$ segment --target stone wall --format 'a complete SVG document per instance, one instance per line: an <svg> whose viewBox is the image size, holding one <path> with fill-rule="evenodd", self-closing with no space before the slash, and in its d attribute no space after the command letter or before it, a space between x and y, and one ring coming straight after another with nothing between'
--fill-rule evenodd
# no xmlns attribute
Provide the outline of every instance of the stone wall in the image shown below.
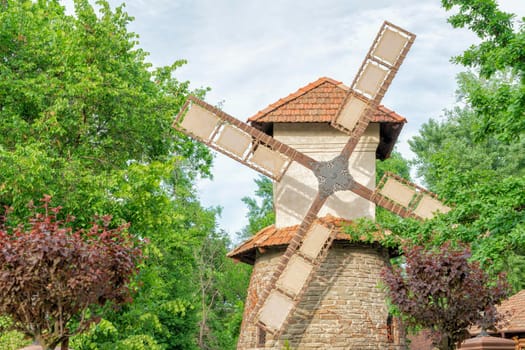
<svg viewBox="0 0 525 350"><path fill-rule="evenodd" d="M362 244L358 245L340 242L336 242L311 283L285 329L279 339L273 339L270 334L263 335L256 325L247 323L247 316L257 301L258 294L270 277L284 250L270 250L259 256L253 270L248 296L238 349L282 349L286 340L292 349L402 349L396 323L386 321L389 317L384 294L379 287L380 279L379 273L388 260L386 252L381 248Z"/></svg>

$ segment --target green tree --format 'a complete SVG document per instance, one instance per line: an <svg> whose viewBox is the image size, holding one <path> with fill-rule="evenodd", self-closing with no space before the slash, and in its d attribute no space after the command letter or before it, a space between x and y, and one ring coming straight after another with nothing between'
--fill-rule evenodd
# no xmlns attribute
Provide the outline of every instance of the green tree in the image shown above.
<svg viewBox="0 0 525 350"><path fill-rule="evenodd" d="M478 115L468 107L457 108L447 113L446 118L439 122L432 120L422 126L419 134L410 141L411 148L416 155L416 164L418 173L430 189L442 195L454 209L451 213L423 223L407 220L398 223L395 232L431 247L450 239L471 244L473 255L488 272L495 274L507 270L509 280L516 291L524 288L525 248L525 214L522 210L525 206L525 159L522 150L524 145L522 139L510 145L493 136L488 136L481 140L474 137L472 131Z"/></svg>
<svg viewBox="0 0 525 350"><path fill-rule="evenodd" d="M454 28L468 28L482 40L480 44L471 46L461 55L455 58L455 62L470 68L476 69L482 79L470 81L465 99L472 106L480 121L473 130L478 138L484 138L487 134L494 135L500 139L511 143L517 138L522 138L525 127L525 27L523 18L517 20L517 24L513 27L513 20L517 16L499 10L496 0L442 0L443 7L447 10L458 9L456 13L448 19ZM487 88L485 80L494 77L506 77L508 79L501 79L497 85Z"/></svg>
<svg viewBox="0 0 525 350"><path fill-rule="evenodd" d="M416 155L414 162L418 174L429 188L452 200L458 195L457 189L485 183L497 183L505 178L514 177L521 177L525 175L525 155L521 151L525 146L525 139L520 138L511 143L502 142L493 135L486 135L484 139L480 140L475 137L473 132L478 121L478 114L467 105L466 107L457 107L447 112L441 121L431 119L421 127L418 135L409 140L410 148ZM458 76L458 81L474 79L473 74L465 73Z"/></svg>
<svg viewBox="0 0 525 350"><path fill-rule="evenodd" d="M394 150L391 154L389 158L381 161L376 159L376 184L378 184L381 179L386 172L390 172L398 175L410 181L410 166L409 161L404 158L398 151ZM376 222L381 225L390 222L395 222L401 220L401 218L395 214L379 206L376 206Z"/></svg>
<svg viewBox="0 0 525 350"><path fill-rule="evenodd" d="M273 201L273 182L268 178L262 175L254 180L257 186L255 193L255 197L243 197L242 200L248 208L248 212L246 216L248 219L248 224L240 233L240 238L245 239L249 238L262 229L275 223L275 213Z"/></svg>
<svg viewBox="0 0 525 350"><path fill-rule="evenodd" d="M442 5L448 10L455 8L459 11L448 19L454 27L468 27L483 40L479 45L472 46L454 61L472 70L458 75L458 98L461 105L449 110L441 121L431 120L422 127L419 135L410 141L411 150L418 156L415 163L419 175L430 189L445 197L454 208L451 213L428 222L416 223L407 220L397 225L396 231L429 246L440 244L449 239L471 243L473 257L479 261L484 269L494 274L508 270L508 277L514 289L518 290L524 288L525 248L525 192L524 123L525 117L524 92L523 25L515 27L511 24L514 16L500 11L494 0L443 0Z"/></svg>
<svg viewBox="0 0 525 350"><path fill-rule="evenodd" d="M147 54L137 47L136 35L127 31L126 26L131 19L120 7L112 11L106 1L99 1L99 16L87 0L75 0L75 16L67 16L58 1L6 1L0 15L0 163L0 204L12 206L20 218L27 214L26 203L49 192L57 201L67 203L67 212L79 212L78 221L87 224L96 212L114 212L120 205L107 191L117 183L116 173L128 167L131 162L165 161L175 154L191 158L194 169L207 174L211 156L203 147L175 134L171 127L172 117L178 110L189 92L187 83L180 83L171 77L175 69L185 62L177 61L171 66L153 70L145 60Z"/></svg>
<svg viewBox="0 0 525 350"><path fill-rule="evenodd" d="M409 161L404 158L401 153L395 150L391 153L390 157L384 160L376 160L376 184L380 181L383 176L385 172L390 172L398 175L410 181L410 168Z"/></svg>
<svg viewBox="0 0 525 350"><path fill-rule="evenodd" d="M205 147L174 131L171 127L172 120L190 92L188 82L179 82L172 76L184 62L180 60L169 66L153 69L146 59L148 54L137 47L137 35L127 31L130 18L121 7L112 10L106 1L97 1L96 9L86 0L75 0L75 16L66 15L58 0L6 0L1 3L0 28L0 204L14 207L10 224L15 225L30 212L24 204L49 192L57 202L65 203L63 210L77 216L77 227L88 227L94 214L112 213L116 224L131 222L129 233L150 240L145 249L146 259L136 282L141 287L133 303L118 310L103 309L104 320L87 334L71 340L76 349L142 349L196 349L199 319L199 299L194 295L198 287L194 281L196 266L194 251L200 249L203 241L215 228L215 211L202 208L194 192L194 180L199 176L210 176L211 155ZM205 90L193 91L202 97Z"/></svg>
<svg viewBox="0 0 525 350"><path fill-rule="evenodd" d="M230 244L228 237L222 232L212 232L202 243L201 248L195 251L196 270L195 277L198 288L200 305L199 310L199 328L198 345L200 349L235 349L239 333L251 269L248 265L236 263L225 255Z"/></svg>

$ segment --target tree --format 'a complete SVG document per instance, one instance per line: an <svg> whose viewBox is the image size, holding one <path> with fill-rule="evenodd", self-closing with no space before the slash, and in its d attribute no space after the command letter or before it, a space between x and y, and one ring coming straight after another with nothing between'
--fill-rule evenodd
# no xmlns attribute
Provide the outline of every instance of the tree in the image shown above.
<svg viewBox="0 0 525 350"><path fill-rule="evenodd" d="M246 216L248 219L248 225L244 228L240 234L240 239L247 239L262 229L275 223L275 214L273 200L273 184L271 180L264 176L259 176L259 178L254 180L257 186L255 193L256 198L250 197L243 197L242 200L248 207L248 212Z"/></svg>
<svg viewBox="0 0 525 350"><path fill-rule="evenodd" d="M428 329L433 345L442 350L453 350L458 342L468 336L468 327L481 322L486 327L486 320L494 318L495 307L507 294L508 288L504 276L500 275L496 280L492 280L489 275L480 268L479 263L468 261L471 257L469 248L465 246L453 247L450 243L446 243L440 247L433 250L427 250L421 246L416 246L404 249L405 260L402 266L393 266L383 270L382 276L387 288L388 297L394 306L399 310L409 326L419 326Z"/></svg>
<svg viewBox="0 0 525 350"><path fill-rule="evenodd" d="M434 243L452 239L471 243L474 256L488 272L496 274L501 271L508 271L508 277L515 291L525 287L525 216L524 212L525 160L523 153L525 122L525 41L523 19L517 21L515 15L502 12L494 0L441 0L445 10L456 10L448 21L456 28L469 28L481 39L481 43L470 47L453 61L470 69L458 76L458 99L461 105L449 110L442 121L431 120L422 127L419 135L410 141L411 148L417 155L416 163L419 174L430 187L448 200L456 209L447 217L439 218L431 224L425 224L425 229L408 229L413 238L421 232Z"/></svg>
<svg viewBox="0 0 525 350"><path fill-rule="evenodd" d="M45 349L53 349L60 343L66 343L70 336L84 331L89 324L95 321L97 316L89 312L91 307L95 305L103 306L107 303L121 304L130 301L131 293L130 285L141 257L140 246L125 231L127 224L110 229L110 217L104 217L102 226L96 223L88 230L73 230L69 225L73 219L69 217L64 220L58 219L61 207L50 207L51 197L47 196L42 199L42 212L37 212L27 220L27 224L11 227L3 225L0 229L0 312L11 317L14 322L12 326L32 338Z"/></svg>
<svg viewBox="0 0 525 350"><path fill-rule="evenodd" d="M410 168L409 161L404 158L401 153L395 150L391 153L390 157L384 160L376 160L376 184L380 181L383 176L385 172L389 172L394 173L410 181Z"/></svg>
<svg viewBox="0 0 525 350"><path fill-rule="evenodd" d="M76 227L90 229L93 215L111 212L116 222L132 222L127 232L134 237L148 238L150 243L144 248L147 258L142 264L138 283L141 287L132 304L127 304L118 310L103 309L103 321L91 328L89 332L72 339L75 348L106 349L132 349L161 347L173 349L195 349L199 319L194 279L195 265L193 254L213 225L215 212L202 207L195 194L195 178L209 176L212 157L205 147L176 132L171 126L172 120L190 92L189 82L180 82L173 76L184 61L177 61L167 67L153 68L146 60L148 54L138 47L137 35L128 31L127 26L132 19L121 6L111 10L107 1L97 1L95 6L86 0L75 0L75 15L67 15L58 0L6 0L0 4L0 204L14 208L9 218L14 227L30 214L26 204L31 198L40 198L47 192L64 205L64 211L76 215ZM197 89L194 93L202 97L206 89Z"/></svg>
<svg viewBox="0 0 525 350"><path fill-rule="evenodd" d="M175 132L171 127L172 119L189 94L188 82L179 82L171 75L186 61L176 61L171 66L154 69L145 61L147 54L137 47L137 36L125 29L131 18L119 7L112 11L106 1L99 1L97 10L86 0L75 0L75 16L66 15L58 0L30 1L7 0L0 14L0 139L0 204L13 207L13 219L27 217L26 203L47 193L66 206L66 211L77 213L78 224L89 225L92 216L99 213L119 213L121 206L114 194L119 172L126 169L134 162L145 164L168 161L177 156L188 172L209 175L211 156L206 148Z"/></svg>
<svg viewBox="0 0 525 350"><path fill-rule="evenodd" d="M229 240L223 232L212 232L204 240L201 247L195 251L196 271L195 275L198 288L200 305L199 309L200 313L198 343L199 349L235 349L240 328L251 268L244 264L235 263L226 256Z"/></svg>
<svg viewBox="0 0 525 350"><path fill-rule="evenodd" d="M376 184L378 184L381 179L386 172L390 172L398 175L410 181L410 168L409 161L404 158L398 151L394 150L391 154L390 157L384 160L376 160ZM400 220L400 217L390 211L383 208L379 206L376 206L376 220L380 225L385 224L388 222L396 222Z"/></svg>
<svg viewBox="0 0 525 350"><path fill-rule="evenodd" d="M462 107L457 107L447 112L441 121L431 120L423 125L418 136L409 141L412 150L416 155L415 163L418 174L432 191L439 193L455 209L447 215L422 223L407 221L396 223L397 227L389 227L396 233L424 245L430 246L439 245L448 240L470 243L474 258L479 261L485 270L495 275L502 271L507 271L509 280L515 291L525 288L525 225L525 197L523 189L525 185L525 156L522 151L525 140L521 137L510 143L501 140L493 133L487 133L483 139L476 138L474 134L479 118L476 110L467 105ZM472 74L464 73L459 76L460 88L457 93L461 97L468 93L464 88L463 80L477 79ZM498 80L494 78L491 84L498 84Z"/></svg>
<svg viewBox="0 0 525 350"><path fill-rule="evenodd" d="M477 113L468 106L462 107L456 107L446 112L444 118L440 121L431 119L421 127L418 135L409 140L410 148L417 156L414 162L416 166L418 176L422 178L430 189L439 193L445 197L456 200L458 188L466 188L478 184L497 183L506 178L525 176L525 155L521 151L525 145L525 139L519 138L510 144L499 140L494 135L486 134L483 140L476 139L473 133L479 120ZM461 86L465 80L476 79L472 74L465 73L459 75L458 80ZM458 92L459 96L463 96L466 91L462 87Z"/></svg>
<svg viewBox="0 0 525 350"><path fill-rule="evenodd" d="M465 98L475 111L480 120L475 130L477 138L484 138L485 134L495 135L500 139L510 143L521 137L525 128L525 29L522 18L514 28L513 23L514 15L499 10L496 0L442 0L443 7L447 10L458 9L458 13L451 16L448 21L456 28L469 28L483 41L479 44L472 46L461 55L455 58L455 62L477 70L482 80L475 80L470 82ZM501 80L499 84L488 89L484 80L493 77L503 77L510 74L510 79Z"/></svg>

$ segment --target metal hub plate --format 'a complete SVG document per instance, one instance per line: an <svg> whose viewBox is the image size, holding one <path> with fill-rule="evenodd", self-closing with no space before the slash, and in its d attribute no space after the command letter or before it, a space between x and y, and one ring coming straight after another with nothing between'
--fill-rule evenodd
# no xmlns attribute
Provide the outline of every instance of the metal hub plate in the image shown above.
<svg viewBox="0 0 525 350"><path fill-rule="evenodd" d="M337 191L350 190L355 182L348 170L349 163L347 158L342 155L339 155L330 161L322 162L318 162L314 168L313 171L319 182L319 191L321 195L327 197Z"/></svg>

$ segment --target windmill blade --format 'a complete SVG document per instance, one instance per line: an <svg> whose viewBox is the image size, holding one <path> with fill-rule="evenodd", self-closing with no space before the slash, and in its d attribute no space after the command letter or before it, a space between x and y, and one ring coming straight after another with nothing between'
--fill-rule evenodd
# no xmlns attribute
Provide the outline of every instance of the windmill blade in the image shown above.
<svg viewBox="0 0 525 350"><path fill-rule="evenodd" d="M270 290L269 294L260 308L258 315L258 325L262 328L278 337L285 327L307 288L311 280L315 275L328 250L336 234L336 230L327 227L318 223L314 223L306 233L304 241L300 248L296 252L291 255L282 272L276 282L275 287ZM316 255L310 256L307 252L311 252Z"/></svg>
<svg viewBox="0 0 525 350"><path fill-rule="evenodd" d="M420 219L431 219L438 213L447 213L452 209L443 203L438 199L437 195L417 185L394 174L387 172L382 178L378 185L373 193L369 194L369 198L377 204L403 217L414 217Z"/></svg>
<svg viewBox="0 0 525 350"><path fill-rule="evenodd" d="M447 209L432 194L412 184L417 198L412 198L407 202L387 190L392 186L385 183L374 191L356 182L350 173L349 158L367 127L371 118L414 40L414 35L385 21L382 27L350 88L345 100L331 124L351 136L340 155L328 161L317 161L221 111L195 97L191 96L175 119L174 127L228 156L278 181L282 178L290 165L294 161L311 170L317 178L319 187L317 194L298 229L281 258L277 267L262 292L246 322L252 323L256 317L258 325L278 338L308 286L310 281L326 256L335 236L335 230L316 222L317 215L329 196L338 191L351 190L359 195L405 216L425 217L434 212L438 203L442 211Z"/></svg>
<svg viewBox="0 0 525 350"><path fill-rule="evenodd" d="M334 127L349 134L351 138L359 138L363 133L378 105L382 99L415 39L415 35L397 26L385 21L382 26L360 68L341 107L330 124ZM353 142L345 147L344 153L350 155L358 142Z"/></svg>
<svg viewBox="0 0 525 350"><path fill-rule="evenodd" d="M284 253L281 258L270 280L266 285L247 322L252 322L256 316L258 326L277 337L283 329L300 300L313 276L324 259L335 236L335 230L315 221L319 211L327 199L324 195L318 194Z"/></svg>
<svg viewBox="0 0 525 350"><path fill-rule="evenodd" d="M316 161L304 154L280 142L258 130L191 95L175 119L173 127L216 150L269 177L276 181L280 180L293 160L308 168L312 169Z"/></svg>
<svg viewBox="0 0 525 350"><path fill-rule="evenodd" d="M414 213L407 208L389 199L376 191L373 191L367 187L360 184L356 182L350 190L362 197L367 199L404 218L411 217L415 217Z"/></svg>

